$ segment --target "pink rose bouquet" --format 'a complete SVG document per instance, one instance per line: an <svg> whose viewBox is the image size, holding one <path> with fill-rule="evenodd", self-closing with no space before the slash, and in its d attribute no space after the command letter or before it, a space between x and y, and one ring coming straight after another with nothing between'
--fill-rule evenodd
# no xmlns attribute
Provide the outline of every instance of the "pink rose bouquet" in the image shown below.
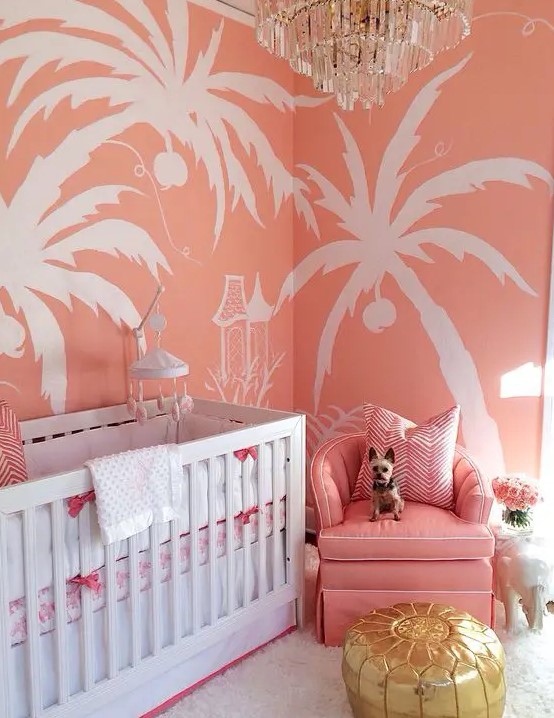
<svg viewBox="0 0 554 718"><path fill-rule="evenodd" d="M537 482L524 476L514 475L496 477L492 483L493 492L498 502L504 505L503 520L508 524L517 528L527 528L530 524L530 512L539 500L539 491Z"/></svg>

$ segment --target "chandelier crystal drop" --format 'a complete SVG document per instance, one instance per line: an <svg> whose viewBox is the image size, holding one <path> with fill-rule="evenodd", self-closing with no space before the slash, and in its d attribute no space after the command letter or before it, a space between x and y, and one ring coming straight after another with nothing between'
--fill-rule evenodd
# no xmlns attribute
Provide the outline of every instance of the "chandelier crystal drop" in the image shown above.
<svg viewBox="0 0 554 718"><path fill-rule="evenodd" d="M352 110L357 100L366 108L383 104L387 93L398 91L407 81L411 73L428 65L439 52L453 47L470 34L473 0L256 0L256 35L259 43L277 57L287 59L295 72L312 77L315 89L327 93L334 93L340 108Z"/></svg>

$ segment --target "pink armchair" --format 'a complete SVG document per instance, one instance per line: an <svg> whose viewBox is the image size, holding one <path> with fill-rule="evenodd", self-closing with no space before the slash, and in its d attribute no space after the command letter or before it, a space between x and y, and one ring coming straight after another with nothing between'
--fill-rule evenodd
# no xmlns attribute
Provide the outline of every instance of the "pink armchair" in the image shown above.
<svg viewBox="0 0 554 718"><path fill-rule="evenodd" d="M407 502L400 522L384 517L374 523L369 521L370 501L349 502L365 451L365 434L359 433L328 441L319 448L312 462L311 479L317 529L320 560L316 599L316 627L319 640L329 645L341 645L346 630L357 618L375 608L402 602L435 602L446 603L467 611L491 627L494 621L493 582L491 560L494 553L494 537L488 525L493 496L490 484L462 448L457 447L453 468L455 503L452 511L414 502Z"/></svg>

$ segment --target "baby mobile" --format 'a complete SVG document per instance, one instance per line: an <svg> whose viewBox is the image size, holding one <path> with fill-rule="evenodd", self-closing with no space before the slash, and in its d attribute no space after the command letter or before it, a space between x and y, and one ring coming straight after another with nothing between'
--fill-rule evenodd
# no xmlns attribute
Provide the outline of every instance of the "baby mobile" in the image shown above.
<svg viewBox="0 0 554 718"><path fill-rule="evenodd" d="M194 406L193 398L186 393L186 384L183 380L183 392L179 395L177 380L189 374L189 367L187 363L169 353L161 347L161 335L167 325L167 321L164 315L160 313L159 298L165 288L160 284L157 289L156 294L141 322L133 331L136 342L137 360L129 367L129 375L130 381L127 408L131 416L142 425L147 421L148 415L144 400L143 381L158 381L158 387L157 408L162 413L165 408L165 400L162 388L163 382L172 381L172 394L171 415L174 421L178 422L183 415L192 411ZM154 333L156 346L147 351L145 332L146 321Z"/></svg>

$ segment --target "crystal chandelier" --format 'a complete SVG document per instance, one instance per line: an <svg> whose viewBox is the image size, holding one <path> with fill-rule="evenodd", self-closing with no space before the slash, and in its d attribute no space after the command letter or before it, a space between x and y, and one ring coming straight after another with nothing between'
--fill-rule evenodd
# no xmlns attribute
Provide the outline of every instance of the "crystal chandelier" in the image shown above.
<svg viewBox="0 0 554 718"><path fill-rule="evenodd" d="M396 91L406 83L410 73L429 64L437 53L454 46L470 33L472 0L256 0L256 33L258 42L276 56L287 59L295 72L312 77L315 89L335 94L340 107L351 110L358 100L367 108L375 104L381 106L387 94Z"/></svg>

